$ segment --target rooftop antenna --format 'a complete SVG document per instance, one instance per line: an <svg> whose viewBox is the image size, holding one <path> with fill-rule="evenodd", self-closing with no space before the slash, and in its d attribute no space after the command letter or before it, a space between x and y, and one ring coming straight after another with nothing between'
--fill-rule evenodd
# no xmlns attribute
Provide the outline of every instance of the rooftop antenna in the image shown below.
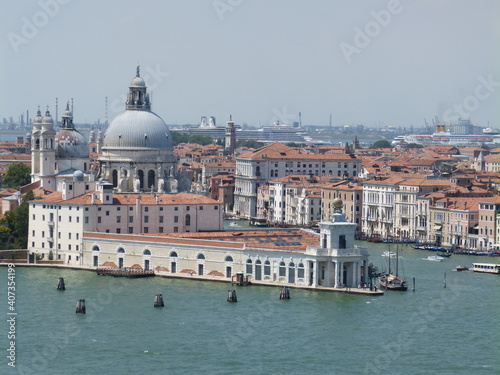
<svg viewBox="0 0 500 375"><path fill-rule="evenodd" d="M55 101L56 105L55 120L56 128L58 125L58 99L56 96Z"/></svg>
<svg viewBox="0 0 500 375"><path fill-rule="evenodd" d="M108 122L108 98L106 95L105 100L105 123L107 126Z"/></svg>

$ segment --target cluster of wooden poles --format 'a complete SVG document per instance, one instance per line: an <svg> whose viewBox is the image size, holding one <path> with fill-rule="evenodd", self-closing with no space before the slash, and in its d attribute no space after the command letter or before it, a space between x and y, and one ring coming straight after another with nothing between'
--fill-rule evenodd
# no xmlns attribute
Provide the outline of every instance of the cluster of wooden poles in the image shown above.
<svg viewBox="0 0 500 375"><path fill-rule="evenodd" d="M86 314L86 310L85 299L78 299L76 306L76 314ZM289 287L283 286L280 291L279 299L290 299L290 294ZM164 303L162 294L156 294L154 298L154 307L164 307ZM233 290L228 290L227 298L227 302L237 302L236 290L232 289ZM60 277L57 283L57 290L66 290L65 285L64 278Z"/></svg>

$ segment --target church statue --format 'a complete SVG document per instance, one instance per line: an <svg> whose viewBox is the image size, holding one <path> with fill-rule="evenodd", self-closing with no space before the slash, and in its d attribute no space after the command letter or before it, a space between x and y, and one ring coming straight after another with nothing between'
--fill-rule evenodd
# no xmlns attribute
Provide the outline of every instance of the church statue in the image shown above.
<svg viewBox="0 0 500 375"><path fill-rule="evenodd" d="M128 189L128 181L127 170L123 167L121 167L120 177L121 176L119 183L118 190L120 192L126 192Z"/></svg>
<svg viewBox="0 0 500 375"><path fill-rule="evenodd" d="M138 175L137 167L135 167L134 170L134 192L140 192L140 181Z"/></svg>
<svg viewBox="0 0 500 375"><path fill-rule="evenodd" d="M159 166L157 171L158 183L158 193L164 193L165 191L165 182L163 174L162 168L163 167Z"/></svg>

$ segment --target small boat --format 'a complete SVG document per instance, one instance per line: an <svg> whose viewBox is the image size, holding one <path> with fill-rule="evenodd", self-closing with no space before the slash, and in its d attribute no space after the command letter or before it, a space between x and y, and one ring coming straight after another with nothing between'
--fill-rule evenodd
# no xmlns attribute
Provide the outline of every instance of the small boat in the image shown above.
<svg viewBox="0 0 500 375"><path fill-rule="evenodd" d="M385 257L389 257L393 258L397 255L393 252L389 251L386 251L382 253L382 256Z"/></svg>
<svg viewBox="0 0 500 375"><path fill-rule="evenodd" d="M468 267L463 265L460 265L455 268L457 272L458 271L468 271L469 269Z"/></svg>
<svg viewBox="0 0 500 375"><path fill-rule="evenodd" d="M403 291L407 291L408 287L406 281L402 279L397 276L390 274L386 274L379 277L379 284L381 289L384 288L387 290Z"/></svg>
<svg viewBox="0 0 500 375"><path fill-rule="evenodd" d="M238 225L237 223L233 221L229 223L229 226L234 227L239 227L239 223Z"/></svg>
<svg viewBox="0 0 500 375"><path fill-rule="evenodd" d="M453 254L451 253L437 253L437 256L444 257L449 257Z"/></svg>
<svg viewBox="0 0 500 375"><path fill-rule="evenodd" d="M428 256L428 257L424 259L426 260L433 261L441 261L445 258L435 255L431 256Z"/></svg>
<svg viewBox="0 0 500 375"><path fill-rule="evenodd" d="M396 259L396 270L395 274L391 274L390 259L393 255L388 255L389 261L388 273L381 274L379 277L379 284L381 289L384 288L387 290L402 291L407 291L408 287L406 281L398 276L399 254L399 248L397 248ZM391 251L385 253L391 254Z"/></svg>

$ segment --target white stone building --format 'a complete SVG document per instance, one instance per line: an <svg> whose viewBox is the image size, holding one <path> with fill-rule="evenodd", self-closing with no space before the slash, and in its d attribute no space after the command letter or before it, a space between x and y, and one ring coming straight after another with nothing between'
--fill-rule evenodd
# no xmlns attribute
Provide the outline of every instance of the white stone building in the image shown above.
<svg viewBox="0 0 500 375"><path fill-rule="evenodd" d="M299 148L292 148L278 142L263 147L254 151L250 151L240 154L236 159L235 188L235 196L234 213L245 218L256 217L257 188L266 184L268 180L294 174L321 176L328 176L345 178L357 176L361 169L361 160L346 154L313 154L307 153Z"/></svg>
<svg viewBox="0 0 500 375"><path fill-rule="evenodd" d="M179 274L187 274L229 281L236 273L241 272L252 282L274 285L283 285L292 284L300 287L317 288L356 288L368 282L368 254L366 249L354 246L354 235L356 224L345 222L345 214L335 212L332 216L332 221L322 222L320 235L301 229L288 229L261 231L198 233L154 235L141 235L90 233L84 233L81 265L87 267L120 267L139 269L154 269L159 275L172 276Z"/></svg>
<svg viewBox="0 0 500 375"><path fill-rule="evenodd" d="M62 192L53 191L42 188L35 190L35 194L41 198L30 202L28 248L29 252L38 254L46 260L50 257L55 260L62 260L66 264L81 265L83 233L87 231L105 233L148 233L218 231L223 230L223 210L222 203L206 197L188 193L168 194L113 193L112 185L104 182L97 191L75 196L67 189ZM75 191L85 181L74 181Z"/></svg>

